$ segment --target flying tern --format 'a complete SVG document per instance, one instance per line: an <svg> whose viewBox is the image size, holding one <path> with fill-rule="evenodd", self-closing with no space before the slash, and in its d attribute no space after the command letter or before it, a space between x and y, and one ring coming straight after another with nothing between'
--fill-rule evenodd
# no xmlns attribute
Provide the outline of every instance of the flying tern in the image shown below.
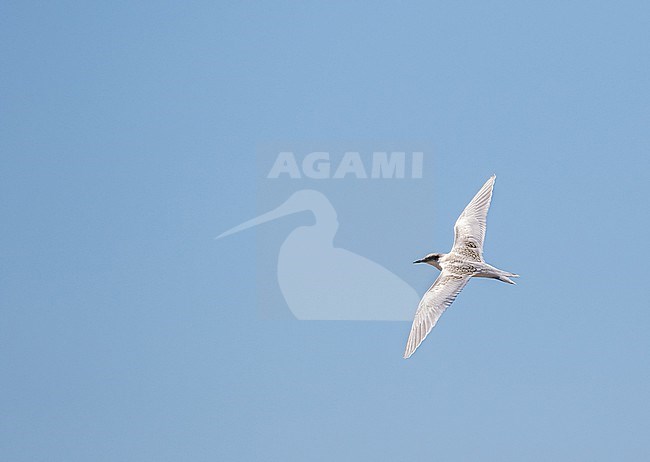
<svg viewBox="0 0 650 462"><path fill-rule="evenodd" d="M510 278L519 275L498 269L486 263L483 258L483 247L486 229L486 220L496 175L492 175L462 212L454 225L455 239L451 250L448 254L431 253L413 263L425 263L435 267L441 271L437 279L424 295L418 306L405 349L404 358L409 358L416 350L436 324L442 314L451 304L472 277L492 278L511 284L516 284Z"/></svg>

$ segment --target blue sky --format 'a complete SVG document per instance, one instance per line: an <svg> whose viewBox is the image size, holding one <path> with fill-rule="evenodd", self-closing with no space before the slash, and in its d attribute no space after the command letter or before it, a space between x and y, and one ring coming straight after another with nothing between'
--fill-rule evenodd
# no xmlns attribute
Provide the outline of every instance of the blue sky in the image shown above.
<svg viewBox="0 0 650 462"><path fill-rule="evenodd" d="M0 456L11 461L416 460L591 460L649 460L650 298L647 291L650 86L650 8L643 2L494 2L365 2L110 2L4 2L0 8L0 153L0 208L3 217L0 277L0 363L4 372L0 390ZM469 197L495 171L498 175L485 250L493 264L523 275L517 286L473 280L411 361L401 359L408 323L316 322L258 319L254 309L263 296L256 289L255 231L220 242L213 236L256 215L256 145L276 140L419 140L434 146L431 202L417 205L432 216L430 229L408 243L405 262L451 245L451 225ZM410 266L406 277L422 293L436 273ZM343 232L351 246L377 245L356 236L353 222ZM398 221L387 233L413 235ZM288 229L305 218L297 216L279 225Z"/></svg>

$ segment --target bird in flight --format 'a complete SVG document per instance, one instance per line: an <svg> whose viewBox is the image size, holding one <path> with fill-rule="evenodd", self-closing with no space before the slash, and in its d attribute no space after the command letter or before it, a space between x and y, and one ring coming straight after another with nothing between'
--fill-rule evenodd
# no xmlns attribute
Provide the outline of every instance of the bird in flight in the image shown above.
<svg viewBox="0 0 650 462"><path fill-rule="evenodd" d="M424 295L418 306L406 346L404 358L409 358L416 350L436 324L442 314L451 304L472 277L492 278L511 284L516 284L510 278L520 276L496 268L483 261L483 246L486 229L486 220L496 175L492 175L462 212L454 226L455 237L453 247L448 254L431 253L413 263L425 263L435 267L441 271L437 279Z"/></svg>

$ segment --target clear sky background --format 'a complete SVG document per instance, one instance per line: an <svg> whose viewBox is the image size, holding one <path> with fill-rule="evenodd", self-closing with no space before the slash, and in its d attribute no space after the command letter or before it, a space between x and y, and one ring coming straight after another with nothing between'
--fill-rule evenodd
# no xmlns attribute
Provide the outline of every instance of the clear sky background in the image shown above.
<svg viewBox="0 0 650 462"><path fill-rule="evenodd" d="M0 210L2 214L0 258L0 459L10 461L344 461L361 460L522 461L644 461L650 459L650 298L647 283L650 174L650 9L645 2L52 2L3 1L0 7ZM412 360L401 359L409 326L405 323L267 321L255 316L255 232L242 233L225 242L212 237L256 214L255 148L260 141L313 140L425 140L435 147L431 203L420 204L423 213L436 214L430 229L404 253L405 262L451 245L451 225L466 202L492 172L498 174L485 254L496 265L523 275L516 287L485 280L471 282ZM422 292L436 274L423 267L408 267L410 281ZM392 234L409 225L396 222Z"/></svg>

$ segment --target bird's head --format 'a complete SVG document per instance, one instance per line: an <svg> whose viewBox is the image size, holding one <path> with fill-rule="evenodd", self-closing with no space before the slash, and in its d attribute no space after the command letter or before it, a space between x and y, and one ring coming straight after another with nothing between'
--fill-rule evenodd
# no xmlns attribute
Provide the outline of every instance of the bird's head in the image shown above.
<svg viewBox="0 0 650 462"><path fill-rule="evenodd" d="M431 253L420 259L413 262L414 263L425 263L434 266L439 269L440 269L439 259L443 256L443 254L437 253Z"/></svg>

